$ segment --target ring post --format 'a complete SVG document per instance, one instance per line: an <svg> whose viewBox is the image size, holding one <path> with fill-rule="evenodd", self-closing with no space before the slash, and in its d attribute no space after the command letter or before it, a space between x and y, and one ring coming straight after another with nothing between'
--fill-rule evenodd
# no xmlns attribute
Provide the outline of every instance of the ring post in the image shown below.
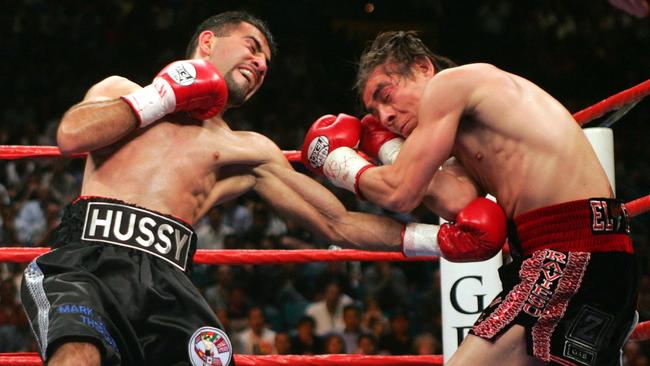
<svg viewBox="0 0 650 366"><path fill-rule="evenodd" d="M614 194L616 193L615 178L614 151L614 143L613 132L611 128L599 127L594 127L592 128L587 128L583 129L596 154L599 161L603 167L607 175Z"/></svg>

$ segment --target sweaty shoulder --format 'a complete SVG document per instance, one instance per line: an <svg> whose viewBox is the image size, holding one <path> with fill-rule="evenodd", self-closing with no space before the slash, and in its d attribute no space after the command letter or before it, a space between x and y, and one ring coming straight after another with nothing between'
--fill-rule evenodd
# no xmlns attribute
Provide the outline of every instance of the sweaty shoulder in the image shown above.
<svg viewBox="0 0 650 366"><path fill-rule="evenodd" d="M485 63L473 63L442 70L432 78L432 82L461 84L466 84L474 87L474 88L482 86L488 83L501 82L514 82L510 74L493 65Z"/></svg>
<svg viewBox="0 0 650 366"><path fill-rule="evenodd" d="M274 163L289 164L282 151L271 139L257 132L245 131L239 131L238 133L242 141L242 146L254 156L251 163L256 164Z"/></svg>
<svg viewBox="0 0 650 366"><path fill-rule="evenodd" d="M142 87L126 78L119 76L109 76L94 85L89 89L84 98L84 101L101 101L112 100L132 92Z"/></svg>
<svg viewBox="0 0 650 366"><path fill-rule="evenodd" d="M443 70L434 76L427 86L425 93L430 91L443 90L449 95L455 95L462 100L466 112L471 112L480 102L486 98L497 96L504 98L510 93L517 93L521 87L513 75L493 65L485 63L473 63Z"/></svg>

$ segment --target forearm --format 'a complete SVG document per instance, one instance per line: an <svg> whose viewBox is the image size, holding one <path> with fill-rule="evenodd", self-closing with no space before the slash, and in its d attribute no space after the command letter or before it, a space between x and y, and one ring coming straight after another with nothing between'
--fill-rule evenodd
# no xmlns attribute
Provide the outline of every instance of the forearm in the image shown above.
<svg viewBox="0 0 650 366"><path fill-rule="evenodd" d="M63 154L93 151L111 145L134 130L137 125L136 116L125 101L118 99L106 101L84 102L74 106L65 113L57 132L57 143Z"/></svg>
<svg viewBox="0 0 650 366"><path fill-rule="evenodd" d="M277 164L269 164L263 168L267 175L265 183L257 186L256 191L262 195L268 197L268 201L281 213L294 219L333 243L343 246L371 250L389 250L396 251L400 250L402 224L388 218L361 213L349 212L333 194L320 184L308 177L296 172L290 167L281 166Z"/></svg>
<svg viewBox="0 0 650 366"><path fill-rule="evenodd" d="M393 165L387 165L370 168L366 170L359 178L359 193L367 200L387 209L398 212L409 212L416 208L420 203L424 195L425 190L419 191L415 191L404 184L405 180L402 173Z"/></svg>
<svg viewBox="0 0 650 366"><path fill-rule="evenodd" d="M423 201L426 207L439 216L449 221L454 220L457 214L470 203L477 198L485 195L476 183L464 172L464 168L460 167L461 171L454 166L452 167L446 165L435 174L428 188Z"/></svg>

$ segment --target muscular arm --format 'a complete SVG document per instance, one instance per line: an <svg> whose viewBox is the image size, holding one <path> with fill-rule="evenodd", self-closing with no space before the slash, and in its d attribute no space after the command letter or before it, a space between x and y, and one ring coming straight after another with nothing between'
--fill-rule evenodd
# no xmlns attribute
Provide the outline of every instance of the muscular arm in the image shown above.
<svg viewBox="0 0 650 366"><path fill-rule="evenodd" d="M423 199L423 204L433 212L451 222L461 210L478 197L484 196L485 194L468 174L464 167L453 157L444 163L440 170L436 172L431 182Z"/></svg>
<svg viewBox="0 0 650 366"><path fill-rule="evenodd" d="M257 179L254 190L276 210L281 214L300 223L308 229L334 243L343 246L368 250L391 251L401 251L401 233L403 224L388 218L362 213L348 212L338 199L327 189L312 179L295 171L284 157L279 149L275 146L268 152L268 156L272 156L269 161L254 168L253 172Z"/></svg>
<svg viewBox="0 0 650 366"><path fill-rule="evenodd" d="M449 158L453 147L459 122L468 105L473 81L464 70L448 69L433 77L421 97L418 125L406 140L394 164L368 169L361 176L359 182L360 191L366 199L392 210L402 212L409 212L421 203L434 176L443 162Z"/></svg>
<svg viewBox="0 0 650 366"><path fill-rule="evenodd" d="M107 146L117 141L134 130L137 123L136 117L128 104L119 97L140 88L138 85L122 77L112 76L101 81L93 86L87 93L82 102L71 107L64 115L57 131L57 143L63 154L93 151Z"/></svg>

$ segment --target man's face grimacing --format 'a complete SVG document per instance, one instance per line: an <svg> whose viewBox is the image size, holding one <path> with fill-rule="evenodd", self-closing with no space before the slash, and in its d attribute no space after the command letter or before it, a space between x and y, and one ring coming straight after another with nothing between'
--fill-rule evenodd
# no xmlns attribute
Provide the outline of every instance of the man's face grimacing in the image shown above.
<svg viewBox="0 0 650 366"><path fill-rule="evenodd" d="M243 22L239 24L231 26L227 35L220 37L214 36L209 59L222 73L227 85L229 94L228 103L231 107L239 106L249 99L260 87L264 80L270 60L271 52L267 40L261 31L251 24Z"/></svg>
<svg viewBox="0 0 650 366"><path fill-rule="evenodd" d="M431 79L415 67L411 75L398 74L396 66L383 64L376 67L370 74L363 90L362 98L365 108L381 122L389 130L405 137L409 136L418 123L418 114L421 96L427 81Z"/></svg>

